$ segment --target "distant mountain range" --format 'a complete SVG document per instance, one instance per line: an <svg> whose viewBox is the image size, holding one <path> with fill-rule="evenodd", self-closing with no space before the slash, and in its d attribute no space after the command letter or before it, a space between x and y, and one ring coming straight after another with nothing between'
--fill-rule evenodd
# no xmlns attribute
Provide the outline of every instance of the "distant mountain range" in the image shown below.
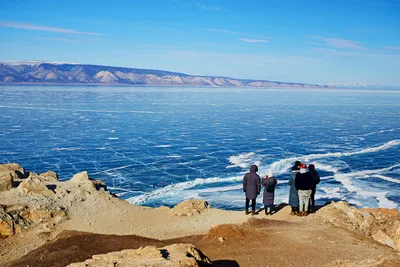
<svg viewBox="0 0 400 267"><path fill-rule="evenodd" d="M328 88L331 86L310 84L282 82L262 80L239 79L223 77L191 75L166 71L107 66L71 63L67 63L40 61L0 61L0 83L10 84L17 83L40 83L63 84L112 84L135 85L164 86L212 86L216 87L220 86L245 87L293 88Z"/></svg>
<svg viewBox="0 0 400 267"><path fill-rule="evenodd" d="M398 85L392 84L394 85L389 84L385 85L386 84L372 84L357 82L352 82L348 83L330 83L327 85L336 88L343 88L352 89L350 88L359 89L385 89L400 88L400 85Z"/></svg>

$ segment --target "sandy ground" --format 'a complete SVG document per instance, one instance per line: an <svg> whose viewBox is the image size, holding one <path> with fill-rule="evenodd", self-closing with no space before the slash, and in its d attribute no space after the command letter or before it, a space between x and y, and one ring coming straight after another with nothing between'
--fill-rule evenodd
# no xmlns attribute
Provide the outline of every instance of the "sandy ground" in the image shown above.
<svg viewBox="0 0 400 267"><path fill-rule="evenodd" d="M0 239L0 266L64 266L69 263L83 261L96 254L149 245L159 246L178 242L194 244L213 261L216 266L324 266L337 260L358 261L382 257L386 260L383 264L374 266L400 266L399 253L391 248L380 244L363 235L338 228L322 223L311 215L307 217L290 216L290 207L280 206L278 212L272 216L266 216L262 210L259 215L253 216L237 211L226 211L210 208L192 216L174 216L172 210L165 207L154 209L134 205L101 191L94 191L85 195L85 201L66 201L68 195L57 199L31 195L26 198L11 191L0 195L0 204L19 204L46 203L50 205L68 205L69 219L59 224L51 231L43 231L39 228L24 232L11 238ZM224 242L217 241L219 237L224 237Z"/></svg>
<svg viewBox="0 0 400 267"><path fill-rule="evenodd" d="M64 266L69 263L83 261L92 255L149 245L162 246L174 243L192 243L213 261L214 266L242 266L246 267L263 266L337 266L332 264L338 261L346 261L355 262L369 260L381 259L382 262L370 266L386 266L391 267L400 266L400 258L398 252L374 241L369 237L321 223L312 215L302 218L289 215L289 207L284 208L272 216L266 216L262 213L256 216L246 216L240 212L227 212L215 210L211 210L198 215L194 215L191 219L173 216L170 225L168 210L149 210L145 208L135 207L145 212L138 212L138 221L141 228L145 219L158 214L159 218L164 217L164 222L160 220L148 224L149 230L145 231L148 235L153 234L154 238L146 238L135 235L107 235L65 231L58 235L54 240L31 252L14 262L2 265L7 267L28 266ZM239 224L225 224L214 227L210 230L207 226L219 224L223 215L227 216L225 222L233 218L245 221ZM195 232L204 232L194 236L191 227L196 223L179 224L179 220L186 221L197 221ZM182 234L179 238L161 240L157 237L159 233L164 237ZM93 220L97 230L106 229L109 224L105 223L105 228ZM120 224L114 227L112 231L118 232L124 230ZM205 217L209 218L203 226L202 222ZM218 237L223 237L225 241L219 242ZM157 233L156 226L162 226ZM216 218L215 222L211 223L212 218ZM90 226L81 226L88 229ZM93 216L98 219L102 217Z"/></svg>
<svg viewBox="0 0 400 267"><path fill-rule="evenodd" d="M162 240L192 235L206 234L208 230L217 225L227 223L241 223L250 218L242 212L232 211L227 211L216 209L208 209L199 214L192 216L174 216L172 210L166 207L162 207L154 209L140 206L135 206L128 202L115 197L110 197L106 192L98 192L98 195L93 194L84 201L72 202L72 206L68 208L69 219L61 223L54 229L50 232L37 229L25 232L11 238L0 239L0 264L14 260L22 256L44 244L52 240L62 231L77 231L101 234L114 235L134 235ZM30 204L39 202L48 205L53 205L49 199L41 196L30 196L25 198L14 194L14 191L0 194L0 203L9 205L16 204Z"/></svg>
<svg viewBox="0 0 400 267"><path fill-rule="evenodd" d="M155 209L133 205L125 201L121 201L115 198L111 200L115 203L114 208L104 209L106 203L98 203L83 202L82 207L78 209L74 209L71 215L71 219L62 225L62 229L82 231L105 234L128 235L139 235L145 237L161 239L167 239L191 235L204 234L211 228L217 225L225 223L240 223L246 221L249 217L242 212L232 211L227 211L216 209L212 209L205 210L200 214L192 216L174 216L172 211L166 207L157 208ZM89 216L84 211L90 210Z"/></svg>

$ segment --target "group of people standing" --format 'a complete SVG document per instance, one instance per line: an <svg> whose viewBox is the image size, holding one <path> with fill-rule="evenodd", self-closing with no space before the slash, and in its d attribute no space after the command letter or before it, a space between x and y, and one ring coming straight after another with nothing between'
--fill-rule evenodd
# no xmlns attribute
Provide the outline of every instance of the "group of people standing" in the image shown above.
<svg viewBox="0 0 400 267"><path fill-rule="evenodd" d="M290 187L289 194L289 204L291 207L291 215L307 216L310 210L315 211L315 198L316 186L320 181L320 177L313 164L309 164L307 172L307 165L303 164L299 161L296 161L294 165L291 169L291 175L288 183ZM261 185L264 186L263 198L263 202L266 215L272 215L274 211L274 194L277 181L273 174L265 175L262 180L258 174L258 168L255 164L250 167L250 172L246 173L243 179L243 190L246 196L245 215L249 214L249 206L251 200L251 214L256 216L256 199L261 191Z"/></svg>

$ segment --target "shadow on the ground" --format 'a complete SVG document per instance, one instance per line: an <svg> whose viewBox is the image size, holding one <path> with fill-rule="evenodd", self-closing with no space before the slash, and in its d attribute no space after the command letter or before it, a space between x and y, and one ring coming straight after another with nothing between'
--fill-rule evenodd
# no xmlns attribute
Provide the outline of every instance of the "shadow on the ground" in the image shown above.
<svg viewBox="0 0 400 267"><path fill-rule="evenodd" d="M272 214L274 214L278 212L285 207L289 205L285 203L281 203L275 206L274 204L274 210ZM256 211L259 213L265 210L265 207L263 207L259 209Z"/></svg>
<svg viewBox="0 0 400 267"><path fill-rule="evenodd" d="M217 260L212 262L212 266L221 267L237 267L241 266L236 262L238 261L232 260Z"/></svg>
<svg viewBox="0 0 400 267"><path fill-rule="evenodd" d="M277 213L287 206L289 205L286 203L281 203L277 205L274 205L274 210L272 214L276 214ZM332 203L330 202L332 201L328 201L324 204L320 205L317 205L316 204L315 209L308 208L310 209L308 210L312 212L310 213L314 213L320 209ZM265 207L261 207L263 208L260 208L256 211L259 213L263 211L265 211Z"/></svg>

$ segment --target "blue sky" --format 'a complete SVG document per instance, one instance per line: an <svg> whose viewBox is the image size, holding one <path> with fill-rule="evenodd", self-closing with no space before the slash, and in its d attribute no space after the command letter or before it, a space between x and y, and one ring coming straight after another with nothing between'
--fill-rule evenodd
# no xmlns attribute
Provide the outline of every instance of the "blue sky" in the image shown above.
<svg viewBox="0 0 400 267"><path fill-rule="evenodd" d="M111 1L71 0L67 1L41 0L0 0L0 60L45 60L159 69L194 74L323 84L357 82L372 84L400 84L400 0L307 0L146 0L115 0Z"/></svg>

